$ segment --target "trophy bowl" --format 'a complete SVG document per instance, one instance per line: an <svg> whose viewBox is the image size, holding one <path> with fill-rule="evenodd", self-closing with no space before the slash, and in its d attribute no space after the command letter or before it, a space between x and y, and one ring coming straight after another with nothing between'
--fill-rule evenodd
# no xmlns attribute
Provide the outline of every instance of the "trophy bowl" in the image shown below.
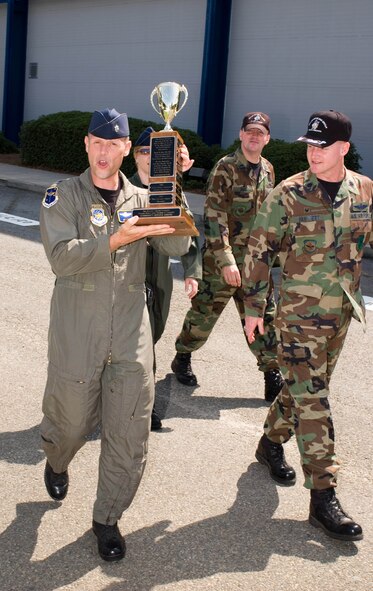
<svg viewBox="0 0 373 591"><path fill-rule="evenodd" d="M171 122L177 114L185 105L188 98L188 93L186 87L176 82L164 82L157 85L153 90L150 96L150 101L153 108L162 118L166 124L163 131L168 131L172 130L171 126ZM184 94L183 102L180 105L181 95ZM154 96L157 100L157 107L154 103Z"/></svg>

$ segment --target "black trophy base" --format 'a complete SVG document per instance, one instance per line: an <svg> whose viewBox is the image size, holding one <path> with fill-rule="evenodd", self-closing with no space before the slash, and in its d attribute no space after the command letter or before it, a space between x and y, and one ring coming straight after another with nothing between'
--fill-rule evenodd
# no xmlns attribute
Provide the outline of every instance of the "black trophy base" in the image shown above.
<svg viewBox="0 0 373 591"><path fill-rule="evenodd" d="M182 207L172 207L138 208L133 210L133 216L137 216L140 218L135 225L167 224L176 229L173 235L182 236L199 236L199 232L196 227L193 218Z"/></svg>

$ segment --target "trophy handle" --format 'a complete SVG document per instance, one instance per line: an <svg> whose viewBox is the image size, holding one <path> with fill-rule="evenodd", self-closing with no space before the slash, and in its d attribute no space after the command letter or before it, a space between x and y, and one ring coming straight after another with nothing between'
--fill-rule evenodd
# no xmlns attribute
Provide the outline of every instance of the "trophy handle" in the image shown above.
<svg viewBox="0 0 373 591"><path fill-rule="evenodd" d="M188 99L188 92L185 86L183 85L181 86L180 87L180 93L183 92L184 92L184 98L183 102L178 110L179 113L185 105Z"/></svg>
<svg viewBox="0 0 373 591"><path fill-rule="evenodd" d="M154 104L153 99L154 95L158 92L158 87L155 87L151 93L150 97L150 101L153 108L162 118L162 113L158 110Z"/></svg>

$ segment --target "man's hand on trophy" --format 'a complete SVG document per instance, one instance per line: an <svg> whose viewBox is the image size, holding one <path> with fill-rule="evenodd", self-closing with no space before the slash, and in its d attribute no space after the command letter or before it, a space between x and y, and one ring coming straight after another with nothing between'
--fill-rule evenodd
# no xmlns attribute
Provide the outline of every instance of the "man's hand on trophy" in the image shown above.
<svg viewBox="0 0 373 591"><path fill-rule="evenodd" d="M138 226L135 223L139 220L139 216L134 216L126 220L116 232L110 236L109 241L110 251L112 252L125 245L149 236L158 236L168 234L173 234L176 229L167 224L153 224Z"/></svg>
<svg viewBox="0 0 373 591"><path fill-rule="evenodd" d="M183 173L187 171L192 167L194 163L194 159L190 159L189 155L189 151L184 143L179 149L179 155L181 163L181 168Z"/></svg>

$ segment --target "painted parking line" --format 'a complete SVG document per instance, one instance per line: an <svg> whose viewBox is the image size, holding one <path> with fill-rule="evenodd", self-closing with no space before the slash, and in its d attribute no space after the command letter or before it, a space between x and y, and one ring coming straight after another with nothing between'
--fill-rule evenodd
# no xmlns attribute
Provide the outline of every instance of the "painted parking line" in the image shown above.
<svg viewBox="0 0 373 591"><path fill-rule="evenodd" d="M2 212L0 212L0 222L4 222L13 224L21 226L39 226L39 221L29 219L9 214Z"/></svg>
<svg viewBox="0 0 373 591"><path fill-rule="evenodd" d="M366 310L368 310L373 311L373 297L367 296L363 296L363 297L365 304Z"/></svg>

